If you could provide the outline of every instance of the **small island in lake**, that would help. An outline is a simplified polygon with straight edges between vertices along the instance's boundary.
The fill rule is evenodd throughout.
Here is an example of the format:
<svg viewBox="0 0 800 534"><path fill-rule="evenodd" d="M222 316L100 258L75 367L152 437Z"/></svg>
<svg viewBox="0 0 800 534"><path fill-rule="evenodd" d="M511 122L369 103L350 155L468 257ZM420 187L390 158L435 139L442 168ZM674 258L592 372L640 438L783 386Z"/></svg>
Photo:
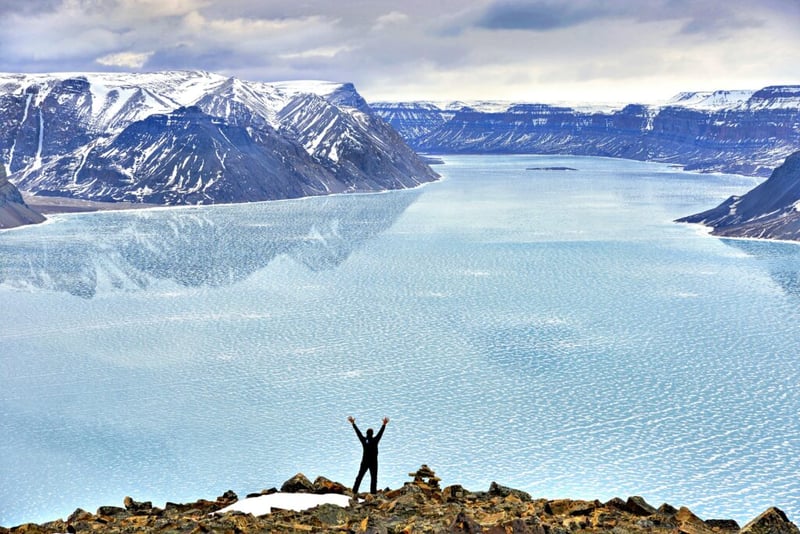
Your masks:
<svg viewBox="0 0 800 534"><path fill-rule="evenodd" d="M577 171L577 169L571 167L561 166L553 166L549 167L529 167L525 170L532 171Z"/></svg>

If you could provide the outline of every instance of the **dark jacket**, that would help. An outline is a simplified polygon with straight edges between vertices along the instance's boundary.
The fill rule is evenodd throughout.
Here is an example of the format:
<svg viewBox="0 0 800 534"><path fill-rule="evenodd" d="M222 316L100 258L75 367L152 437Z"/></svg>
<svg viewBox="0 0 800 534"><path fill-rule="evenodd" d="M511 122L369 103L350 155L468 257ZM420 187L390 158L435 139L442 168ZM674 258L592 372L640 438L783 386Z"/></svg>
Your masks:
<svg viewBox="0 0 800 534"><path fill-rule="evenodd" d="M378 455L378 444L382 436L385 429L385 425L382 425L378 433L370 438L371 437L365 437L354 423L353 427L362 445L363 450L362 463L371 464L376 464Z"/></svg>

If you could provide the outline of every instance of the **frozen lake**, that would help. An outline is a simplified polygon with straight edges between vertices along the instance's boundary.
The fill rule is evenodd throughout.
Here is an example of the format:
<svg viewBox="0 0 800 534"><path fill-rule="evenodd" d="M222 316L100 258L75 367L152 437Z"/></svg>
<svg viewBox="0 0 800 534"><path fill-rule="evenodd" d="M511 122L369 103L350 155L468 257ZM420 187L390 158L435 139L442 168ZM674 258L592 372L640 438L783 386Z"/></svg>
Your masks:
<svg viewBox="0 0 800 534"><path fill-rule="evenodd" d="M418 190L230 206L62 215L43 225L0 233L0 481L0 526L65 517L75 509L122 503L125 495L159 504L215 497L230 488L241 495L279 484L298 472L353 484L361 449L345 417L352 413L363 428L392 418L381 445L380 487L399 486L424 462L448 483L484 491L492 481L526 490L536 497L607 499L641 494L652 504L686 505L703 518L734 518L742 524L773 504L800 522L800 245L714 239L672 219L709 208L757 183L747 177L685 174L666 165L595 158L524 156L458 156L436 168L446 179ZM525 170L560 166L578 170Z"/></svg>

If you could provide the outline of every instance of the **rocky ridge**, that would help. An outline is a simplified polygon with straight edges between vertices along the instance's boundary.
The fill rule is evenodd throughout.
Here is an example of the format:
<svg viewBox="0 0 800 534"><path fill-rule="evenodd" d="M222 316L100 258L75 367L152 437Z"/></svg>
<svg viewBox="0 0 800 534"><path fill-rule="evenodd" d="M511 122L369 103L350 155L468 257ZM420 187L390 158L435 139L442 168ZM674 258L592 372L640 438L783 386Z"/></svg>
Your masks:
<svg viewBox="0 0 800 534"><path fill-rule="evenodd" d="M732 196L715 208L679 219L676 222L696 223L702 224L712 229L711 234L723 237L739 237L788 240L800 241L800 151L788 156L782 165L774 170L769 178L747 193L741 196Z"/></svg>
<svg viewBox="0 0 800 534"><path fill-rule="evenodd" d="M260 517L238 512L216 513L239 499L231 490L212 501L202 499L188 504L167 503L163 509L126 497L122 506L102 506L94 514L79 508L67 518L39 525L26 524L11 528L0 527L0 534L31 534L65 532L93 532L116 533L143 532L172 533L182 532L267 533L359 533L382 534L422 532L464 534L584 534L607 532L618 534L800 534L800 530L777 508L770 508L741 528L734 520L702 519L685 507L677 508L665 503L656 508L640 497L615 498L607 502L561 499L535 499L525 492L493 483L487 491L471 492L456 484L441 489L439 477L424 464L402 488L381 490L377 495L365 495L346 508L326 504L304 511L277 510ZM281 492L334 493L352 495L350 489L320 476L312 483L301 473L282 485ZM278 492L274 487L257 495Z"/></svg>

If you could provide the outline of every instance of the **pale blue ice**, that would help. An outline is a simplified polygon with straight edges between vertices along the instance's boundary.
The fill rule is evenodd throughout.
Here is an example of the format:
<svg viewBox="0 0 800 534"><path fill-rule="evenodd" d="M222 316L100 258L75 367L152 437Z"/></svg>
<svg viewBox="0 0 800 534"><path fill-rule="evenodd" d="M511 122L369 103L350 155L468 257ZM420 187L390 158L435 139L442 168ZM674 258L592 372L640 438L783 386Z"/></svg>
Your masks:
<svg viewBox="0 0 800 534"><path fill-rule="evenodd" d="M298 472L353 484L361 449L345 417L352 414L364 428L392 418L381 445L380 486L399 487L424 462L447 483L484 491L492 481L523 489L537 497L602 499L640 495L653 504L685 505L704 518L734 518L742 524L773 504L800 521L800 247L790 244L715 239L671 220L712 206L755 185L748 177L688 174L664 165L595 158L459 156L436 168L446 179L418 190L242 205L57 216L47 224L0 233L0 525L49 520L123 500L182 501L215 497L230 488L241 495L279 484ZM530 171L527 167L568 166L578 171Z"/></svg>

